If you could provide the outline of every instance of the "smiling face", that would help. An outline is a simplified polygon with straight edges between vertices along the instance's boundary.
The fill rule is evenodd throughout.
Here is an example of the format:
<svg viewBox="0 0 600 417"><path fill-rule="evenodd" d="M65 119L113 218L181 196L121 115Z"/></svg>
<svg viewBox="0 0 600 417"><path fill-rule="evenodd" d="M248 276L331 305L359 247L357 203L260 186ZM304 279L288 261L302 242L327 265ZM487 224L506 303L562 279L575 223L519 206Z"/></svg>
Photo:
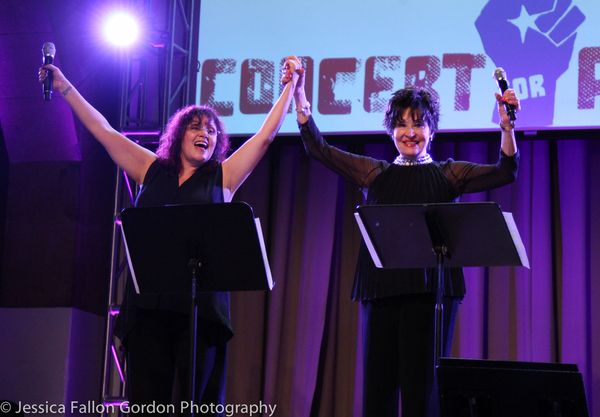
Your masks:
<svg viewBox="0 0 600 417"><path fill-rule="evenodd" d="M404 159L409 159L413 160L426 155L431 136L430 128L422 119L419 111L413 112L413 108L407 108L401 117L396 121L396 125L392 133L392 137L396 147Z"/></svg>
<svg viewBox="0 0 600 417"><path fill-rule="evenodd" d="M184 137L181 144L181 157L182 165L197 168L201 166L211 158L216 147L218 131L215 122L207 117L201 116L193 119L191 123L187 126Z"/></svg>

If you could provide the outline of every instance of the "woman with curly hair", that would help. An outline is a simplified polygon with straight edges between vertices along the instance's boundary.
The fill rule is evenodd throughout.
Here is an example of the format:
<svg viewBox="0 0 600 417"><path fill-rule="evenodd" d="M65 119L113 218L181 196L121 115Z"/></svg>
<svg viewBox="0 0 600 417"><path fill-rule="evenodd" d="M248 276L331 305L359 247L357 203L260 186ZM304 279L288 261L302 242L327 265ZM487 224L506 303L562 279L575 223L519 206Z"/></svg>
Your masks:
<svg viewBox="0 0 600 417"><path fill-rule="evenodd" d="M259 162L276 135L284 120L292 99L301 65L298 59L290 56L283 67L289 76L281 95L270 111L259 131L228 157L229 141L224 125L216 111L210 107L193 105L180 109L171 117L155 153L133 142L111 127L107 120L83 98L55 65L44 65L39 74L40 83L45 80L49 71L53 71L53 88L59 91L84 125L106 149L116 164L141 186L136 202L136 207L181 204L216 203L231 202L233 195ZM140 295L135 292L129 279L124 300L116 323L115 334L120 337L127 352L128 380L128 397L130 405L168 405L172 403L172 394L176 376L182 393L187 393L189 354L189 295L169 294ZM198 326L195 398L198 404L224 405L227 343L233 335L229 311L229 293L198 293Z"/></svg>

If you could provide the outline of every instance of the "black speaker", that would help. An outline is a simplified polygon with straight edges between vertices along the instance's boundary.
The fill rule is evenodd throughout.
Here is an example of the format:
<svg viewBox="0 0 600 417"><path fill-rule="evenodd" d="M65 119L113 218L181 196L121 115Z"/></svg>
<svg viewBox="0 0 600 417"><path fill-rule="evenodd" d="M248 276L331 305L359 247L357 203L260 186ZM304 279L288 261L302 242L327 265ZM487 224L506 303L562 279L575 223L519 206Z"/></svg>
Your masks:
<svg viewBox="0 0 600 417"><path fill-rule="evenodd" d="M527 362L441 358L438 370L438 384L442 417L589 417L582 375L575 364L563 364Z"/></svg>

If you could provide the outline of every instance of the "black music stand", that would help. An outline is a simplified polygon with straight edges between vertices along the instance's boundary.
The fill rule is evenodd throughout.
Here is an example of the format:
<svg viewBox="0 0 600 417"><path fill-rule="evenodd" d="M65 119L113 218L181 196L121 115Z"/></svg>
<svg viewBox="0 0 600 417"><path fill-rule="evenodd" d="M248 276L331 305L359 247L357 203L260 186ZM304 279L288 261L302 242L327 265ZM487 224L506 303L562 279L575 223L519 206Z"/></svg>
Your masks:
<svg viewBox="0 0 600 417"><path fill-rule="evenodd" d="M435 351L434 375L442 353L443 327L443 294L444 282L443 267L506 266L529 266L525 251L511 213L503 213L497 204L490 202L484 203L462 203L359 206L355 214L361 233L377 268L436 268L437 275L436 290Z"/></svg>
<svg viewBox="0 0 600 417"><path fill-rule="evenodd" d="M194 405L195 387L196 327L197 317L196 292L272 290L273 283L259 220L255 219L251 207L245 203L223 203L130 208L123 210L120 216L124 240L132 278L136 291L141 294L163 294L186 293L191 295L189 399Z"/></svg>

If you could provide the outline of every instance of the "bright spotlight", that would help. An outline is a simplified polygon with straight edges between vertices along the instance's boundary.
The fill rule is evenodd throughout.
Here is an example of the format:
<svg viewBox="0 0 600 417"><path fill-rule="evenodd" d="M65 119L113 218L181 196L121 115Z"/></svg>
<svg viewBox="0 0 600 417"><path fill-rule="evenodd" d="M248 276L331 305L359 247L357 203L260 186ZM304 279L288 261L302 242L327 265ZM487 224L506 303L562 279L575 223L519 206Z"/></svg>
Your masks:
<svg viewBox="0 0 600 417"><path fill-rule="evenodd" d="M135 42L139 33L138 25L135 19L131 16L123 13L119 13L109 18L105 26L104 33L108 40L113 44L119 46L128 46Z"/></svg>

